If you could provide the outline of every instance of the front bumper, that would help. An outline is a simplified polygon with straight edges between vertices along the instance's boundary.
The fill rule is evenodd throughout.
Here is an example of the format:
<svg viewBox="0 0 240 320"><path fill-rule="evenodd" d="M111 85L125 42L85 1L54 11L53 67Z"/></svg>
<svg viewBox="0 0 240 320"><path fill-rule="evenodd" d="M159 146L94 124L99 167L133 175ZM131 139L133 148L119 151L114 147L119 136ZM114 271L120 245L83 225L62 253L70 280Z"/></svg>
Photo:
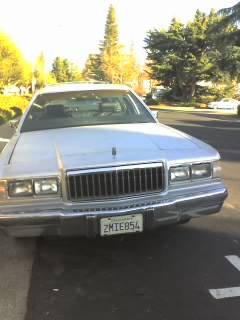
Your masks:
<svg viewBox="0 0 240 320"><path fill-rule="evenodd" d="M167 197L161 198L151 203L147 203L143 205L133 205L126 207L122 206L118 208L87 210L87 211L68 208L56 209L33 210L31 211L11 213L0 213L0 229L10 235L18 237L28 237L46 235L62 235L70 236L78 235L90 237L94 237L100 234L100 219L104 217L124 215L139 213L143 213L143 222L144 230L152 229L162 225L175 224L183 220L219 212L227 195L227 191L222 183L215 188L207 191L195 193L188 193L180 195L176 197Z"/></svg>

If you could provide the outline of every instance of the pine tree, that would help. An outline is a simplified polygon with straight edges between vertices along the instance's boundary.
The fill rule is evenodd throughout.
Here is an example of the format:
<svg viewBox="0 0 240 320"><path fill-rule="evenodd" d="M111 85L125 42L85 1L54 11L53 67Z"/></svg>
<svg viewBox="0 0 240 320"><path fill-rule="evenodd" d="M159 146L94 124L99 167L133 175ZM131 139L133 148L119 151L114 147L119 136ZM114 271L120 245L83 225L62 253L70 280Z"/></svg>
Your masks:
<svg viewBox="0 0 240 320"><path fill-rule="evenodd" d="M104 76L101 69L101 58L100 54L89 54L83 70L83 77L87 80L93 80L100 81L104 79Z"/></svg>
<svg viewBox="0 0 240 320"><path fill-rule="evenodd" d="M88 58L83 71L83 75L86 80L99 80L108 81L112 83L123 83L135 86L138 82L139 75L141 71L136 59L136 57L133 48L128 53L124 48L119 42L119 35L118 26L116 18L116 13L114 7L111 5L108 12L105 26L105 30L104 39L101 43L99 49L100 52L97 54L89 54Z"/></svg>
<svg viewBox="0 0 240 320"><path fill-rule="evenodd" d="M59 58L61 57L56 57L52 65L52 74L58 83L59 82L66 82L77 81L82 79L82 76L77 66L71 62L67 59Z"/></svg>
<svg viewBox="0 0 240 320"><path fill-rule="evenodd" d="M63 82L64 80L63 66L63 62L61 58L60 57L56 57L52 65L52 73L55 78L57 82Z"/></svg>
<svg viewBox="0 0 240 320"><path fill-rule="evenodd" d="M113 83L120 82L120 72L119 67L121 59L121 47L119 43L119 35L118 26L116 18L116 13L114 7L110 5L107 17L105 28L104 40L100 46L101 68L105 80L109 81Z"/></svg>

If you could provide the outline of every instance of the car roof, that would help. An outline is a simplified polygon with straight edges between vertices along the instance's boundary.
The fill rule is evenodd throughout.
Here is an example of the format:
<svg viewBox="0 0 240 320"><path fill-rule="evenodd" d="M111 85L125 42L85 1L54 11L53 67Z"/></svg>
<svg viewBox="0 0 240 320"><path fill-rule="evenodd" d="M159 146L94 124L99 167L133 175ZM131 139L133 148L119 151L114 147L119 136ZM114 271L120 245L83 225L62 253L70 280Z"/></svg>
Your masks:
<svg viewBox="0 0 240 320"><path fill-rule="evenodd" d="M85 82L83 83L65 83L59 84L49 85L45 87L38 92L38 94L50 93L54 93L69 92L77 91L106 90L124 90L122 91L130 90L130 87L129 87L125 85L114 84L98 83L89 83Z"/></svg>

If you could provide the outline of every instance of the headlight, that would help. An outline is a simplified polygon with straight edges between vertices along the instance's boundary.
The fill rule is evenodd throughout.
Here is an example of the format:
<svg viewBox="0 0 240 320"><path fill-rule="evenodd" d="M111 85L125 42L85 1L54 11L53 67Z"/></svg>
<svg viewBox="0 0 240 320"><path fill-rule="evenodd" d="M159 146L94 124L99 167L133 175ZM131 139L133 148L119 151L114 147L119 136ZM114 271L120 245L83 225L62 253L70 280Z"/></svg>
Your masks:
<svg viewBox="0 0 240 320"><path fill-rule="evenodd" d="M171 182L178 182L183 181L190 180L190 166L178 166L176 167L171 167L170 170L170 178Z"/></svg>
<svg viewBox="0 0 240 320"><path fill-rule="evenodd" d="M24 180L23 181L9 182L8 185L8 193L10 197L17 197L28 196L32 196L33 194L32 180Z"/></svg>
<svg viewBox="0 0 240 320"><path fill-rule="evenodd" d="M203 163L199 164L193 164L192 167L192 178L193 180L197 179L210 178L212 175L212 168L211 163Z"/></svg>
<svg viewBox="0 0 240 320"><path fill-rule="evenodd" d="M58 193L58 180L55 178L49 178L45 179L38 179L34 180L34 190L36 195L43 195L54 194Z"/></svg>
<svg viewBox="0 0 240 320"><path fill-rule="evenodd" d="M216 161L214 162L213 163L213 177L215 178L219 178L221 177L221 173L222 169L220 161Z"/></svg>
<svg viewBox="0 0 240 320"><path fill-rule="evenodd" d="M7 181L5 180L1 180L0 183L0 200L3 200L7 198Z"/></svg>

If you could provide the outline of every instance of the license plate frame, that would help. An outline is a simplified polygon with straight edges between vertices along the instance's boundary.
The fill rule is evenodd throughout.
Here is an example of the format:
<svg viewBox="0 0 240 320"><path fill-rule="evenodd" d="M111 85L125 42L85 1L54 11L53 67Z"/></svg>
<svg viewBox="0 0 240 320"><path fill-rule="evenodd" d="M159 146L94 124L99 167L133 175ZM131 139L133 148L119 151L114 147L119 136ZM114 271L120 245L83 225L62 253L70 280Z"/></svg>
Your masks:
<svg viewBox="0 0 240 320"><path fill-rule="evenodd" d="M141 214L131 214L129 215L125 215L113 216L105 217L100 219L100 235L103 237L116 235L121 234L138 233L143 232L143 215Z"/></svg>

